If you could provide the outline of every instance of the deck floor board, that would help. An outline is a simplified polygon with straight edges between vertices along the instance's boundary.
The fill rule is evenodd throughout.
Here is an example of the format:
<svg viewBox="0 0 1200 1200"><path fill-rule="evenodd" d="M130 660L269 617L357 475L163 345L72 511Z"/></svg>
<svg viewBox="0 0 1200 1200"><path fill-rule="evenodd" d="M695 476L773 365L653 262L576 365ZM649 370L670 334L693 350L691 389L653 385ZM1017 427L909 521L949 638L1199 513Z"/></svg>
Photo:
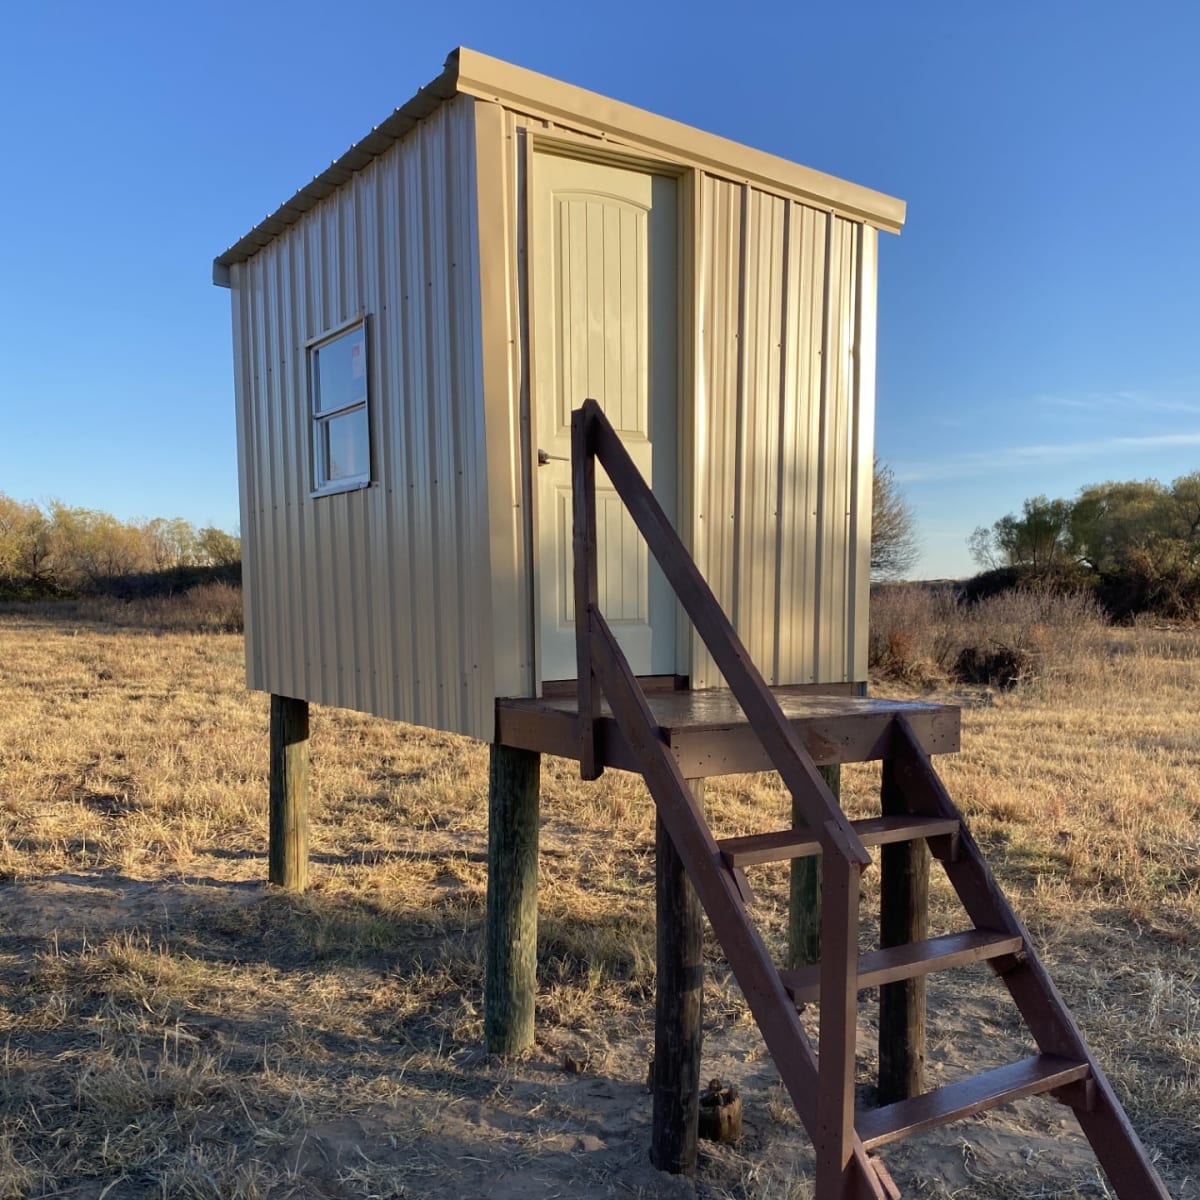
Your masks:
<svg viewBox="0 0 1200 1200"><path fill-rule="evenodd" d="M786 717L794 725L817 764L875 760L888 755L892 722L898 715L905 715L927 754L953 753L959 749L960 719L958 707L934 703L815 693L802 688L772 688ZM770 764L737 701L728 689L647 690L646 698L664 741L670 746L687 778L770 769ZM504 744L578 759L576 728L578 705L573 693L530 699L497 700L497 739ZM621 769L637 769L607 705L602 703L599 725L604 764Z"/></svg>

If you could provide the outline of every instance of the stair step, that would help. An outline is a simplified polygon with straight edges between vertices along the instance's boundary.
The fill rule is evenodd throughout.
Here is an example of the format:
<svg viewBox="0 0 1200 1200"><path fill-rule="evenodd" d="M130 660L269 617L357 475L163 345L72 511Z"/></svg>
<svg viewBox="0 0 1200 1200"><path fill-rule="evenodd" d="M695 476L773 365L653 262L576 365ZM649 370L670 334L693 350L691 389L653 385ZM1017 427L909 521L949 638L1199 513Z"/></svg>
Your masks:
<svg viewBox="0 0 1200 1200"><path fill-rule="evenodd" d="M770 862L783 861L821 853L818 836L809 829L796 829L725 839L717 842L728 867L742 867ZM960 821L944 818L907 815L863 819L850 822L864 844L870 846L955 834L960 830Z"/></svg>
<svg viewBox="0 0 1200 1200"><path fill-rule="evenodd" d="M858 962L858 988L862 989L1017 953L1023 946L1022 937L988 930L971 930L873 951L860 955ZM819 999L820 965L816 964L793 970L781 970L779 974L785 988L797 1004L816 1003Z"/></svg>
<svg viewBox="0 0 1200 1200"><path fill-rule="evenodd" d="M1092 1072L1088 1064L1055 1055L1043 1054L942 1087L917 1097L872 1110L858 1111L855 1119L856 1129L865 1147L872 1149L910 1135L978 1113L1015 1099L1046 1092L1089 1077Z"/></svg>

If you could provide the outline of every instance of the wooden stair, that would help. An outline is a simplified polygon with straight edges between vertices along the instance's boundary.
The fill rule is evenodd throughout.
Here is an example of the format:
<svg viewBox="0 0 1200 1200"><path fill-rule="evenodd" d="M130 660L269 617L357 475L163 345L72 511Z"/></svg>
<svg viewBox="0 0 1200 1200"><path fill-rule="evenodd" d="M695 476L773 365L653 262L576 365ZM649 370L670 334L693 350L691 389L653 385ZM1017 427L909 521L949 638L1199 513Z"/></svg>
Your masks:
<svg viewBox="0 0 1200 1200"><path fill-rule="evenodd" d="M573 416L575 588L579 694L579 755L583 777L595 778L605 765L597 733L601 691L646 781L655 805L816 1151L816 1200L896 1200L900 1193L881 1163L868 1150L1022 1097L1050 1092L1072 1108L1120 1200L1171 1200L1133 1129L913 731L903 717L896 717L884 772L905 811L861 822L847 819L596 402L588 400ZM717 841L660 732L641 688L598 606L594 459L599 459L790 792L808 828ZM979 961L990 961L1012 996L1039 1049L1036 1056L881 1108L854 1111L857 991ZM872 862L867 848L924 840L942 864L974 928L962 932L858 954L858 919L861 873ZM821 962L801 971L778 971L747 909L752 899L744 868L818 853L822 855ZM798 1017L797 1003L819 1003L820 1021L816 1054Z"/></svg>
<svg viewBox="0 0 1200 1200"><path fill-rule="evenodd" d="M728 866L736 868L815 855L821 852L820 838L809 829L792 829L742 837L723 839L717 843ZM875 846L915 840L920 837L956 836L960 826L957 820L928 817L905 816L901 817L882 817L851 821L850 825L858 835L864 846Z"/></svg>
<svg viewBox="0 0 1200 1200"><path fill-rule="evenodd" d="M857 972L857 989L861 990L982 961L1011 958L1023 951L1022 939L1003 932L972 930L873 951L859 956ZM785 989L798 1005L819 1001L820 973L819 966L780 971Z"/></svg>
<svg viewBox="0 0 1200 1200"><path fill-rule="evenodd" d="M864 1146L872 1149L923 1131L974 1115L1014 1100L1051 1091L1091 1077L1090 1065L1046 1053L944 1086L916 1097L857 1114L856 1128Z"/></svg>

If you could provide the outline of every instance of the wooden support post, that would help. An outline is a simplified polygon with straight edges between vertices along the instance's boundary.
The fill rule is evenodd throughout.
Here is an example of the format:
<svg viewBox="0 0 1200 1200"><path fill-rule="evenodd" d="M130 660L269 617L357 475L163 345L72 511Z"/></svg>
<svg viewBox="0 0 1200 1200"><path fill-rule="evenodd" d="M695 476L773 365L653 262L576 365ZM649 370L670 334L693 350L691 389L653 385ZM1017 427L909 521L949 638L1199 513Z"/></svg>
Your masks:
<svg viewBox="0 0 1200 1200"><path fill-rule="evenodd" d="M792 859L791 870L787 964L792 970L819 962L821 946L821 857L816 855ZM840 802L841 786L841 768L839 763L817 768L836 799ZM799 830L806 827L801 808L793 797L792 806L792 827Z"/></svg>
<svg viewBox="0 0 1200 1200"><path fill-rule="evenodd" d="M541 754L493 743L490 756L488 821L489 825L487 894L484 1033L487 1052L505 1056L521 1052L533 1044L536 984L538 835Z"/></svg>
<svg viewBox="0 0 1200 1200"><path fill-rule="evenodd" d="M883 985L880 989L879 1042L879 1103L888 1104L923 1093L926 1044L926 980L921 977ZM929 851L924 839L881 846L881 903L880 944L885 948L925 939L928 929ZM895 765L886 758L883 763L881 802L883 816L905 814L907 808L902 791L897 787Z"/></svg>
<svg viewBox="0 0 1200 1200"><path fill-rule="evenodd" d="M853 1151L857 1005L858 928L861 866L849 859L853 848L832 820L825 825L826 860L823 865L822 928L822 952L820 964L820 1022L818 1040L818 1075L816 1105L816 1130L813 1137L815 1156L815 1195L822 1198L847 1197L847 1171Z"/></svg>
<svg viewBox="0 0 1200 1200"><path fill-rule="evenodd" d="M694 1175L697 1159L702 1033L703 945L702 908L660 815L656 820L656 874L657 972L651 1161L656 1168L674 1174ZM703 802L704 779L688 781L697 802Z"/></svg>
<svg viewBox="0 0 1200 1200"><path fill-rule="evenodd" d="M270 698L269 838L268 855L269 882L294 891L302 891L308 882L308 764L309 713L307 701L272 694Z"/></svg>

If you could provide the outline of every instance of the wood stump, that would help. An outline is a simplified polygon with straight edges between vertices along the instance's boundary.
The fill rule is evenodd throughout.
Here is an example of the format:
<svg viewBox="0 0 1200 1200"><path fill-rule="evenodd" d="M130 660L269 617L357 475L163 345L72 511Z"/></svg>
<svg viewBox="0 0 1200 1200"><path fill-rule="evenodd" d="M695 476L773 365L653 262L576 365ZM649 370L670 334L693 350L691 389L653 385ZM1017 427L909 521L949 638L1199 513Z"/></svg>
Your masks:
<svg viewBox="0 0 1200 1200"><path fill-rule="evenodd" d="M699 1137L719 1143L734 1143L742 1136L742 1101L735 1087L724 1085L719 1078L713 1078L701 1095L699 1109Z"/></svg>

